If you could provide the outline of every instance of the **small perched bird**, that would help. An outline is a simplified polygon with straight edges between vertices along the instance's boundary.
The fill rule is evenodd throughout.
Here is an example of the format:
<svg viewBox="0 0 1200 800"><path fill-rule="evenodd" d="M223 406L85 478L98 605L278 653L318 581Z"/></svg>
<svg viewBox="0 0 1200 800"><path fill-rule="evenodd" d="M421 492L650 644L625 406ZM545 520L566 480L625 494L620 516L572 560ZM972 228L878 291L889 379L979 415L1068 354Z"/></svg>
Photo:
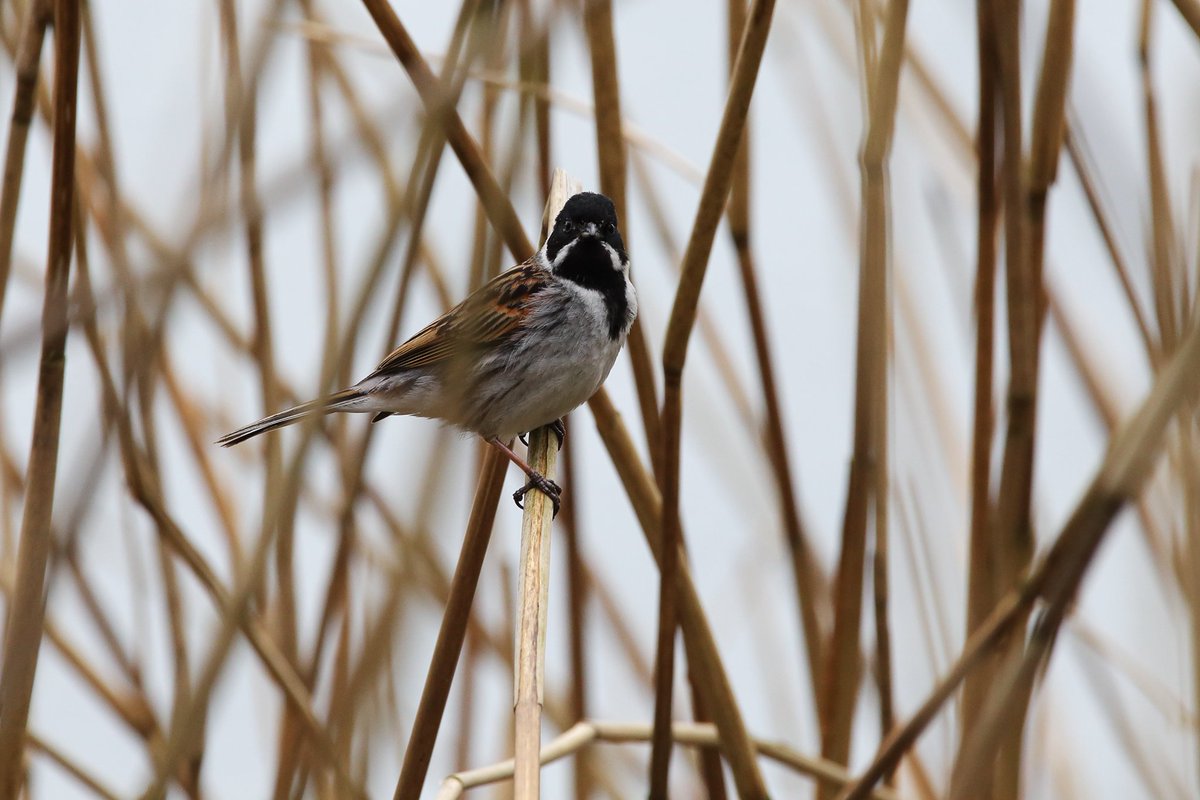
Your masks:
<svg viewBox="0 0 1200 800"><path fill-rule="evenodd" d="M561 447L564 430L561 418L591 397L607 378L637 313L637 301L613 203L605 195L584 192L571 196L562 208L542 249L523 263L497 276L390 353L374 371L348 389L277 413L223 436L217 443L226 447L309 417L336 412L374 413L374 422L395 413L438 419L478 435L501 451L529 477L528 482L513 495L518 507L531 487L549 495L557 514L562 489L534 470L509 447L512 437L553 423Z"/></svg>

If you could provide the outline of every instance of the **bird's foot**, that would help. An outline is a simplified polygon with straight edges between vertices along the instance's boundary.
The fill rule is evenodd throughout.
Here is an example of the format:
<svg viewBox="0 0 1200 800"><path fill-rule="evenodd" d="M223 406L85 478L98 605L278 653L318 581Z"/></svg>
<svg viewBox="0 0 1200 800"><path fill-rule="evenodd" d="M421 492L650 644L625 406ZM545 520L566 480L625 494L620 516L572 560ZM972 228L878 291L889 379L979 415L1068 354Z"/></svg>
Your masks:
<svg viewBox="0 0 1200 800"><path fill-rule="evenodd" d="M557 484L538 473L532 472L527 483L513 494L514 501L519 508L524 508L524 496L532 489L537 489L547 496L551 500L553 507L553 516L557 517L561 504L561 489Z"/></svg>
<svg viewBox="0 0 1200 800"><path fill-rule="evenodd" d="M548 424L557 439L558 450L561 451L565 438L565 423L564 419L560 418ZM528 438L528 432L517 435L519 439L527 448L529 445Z"/></svg>

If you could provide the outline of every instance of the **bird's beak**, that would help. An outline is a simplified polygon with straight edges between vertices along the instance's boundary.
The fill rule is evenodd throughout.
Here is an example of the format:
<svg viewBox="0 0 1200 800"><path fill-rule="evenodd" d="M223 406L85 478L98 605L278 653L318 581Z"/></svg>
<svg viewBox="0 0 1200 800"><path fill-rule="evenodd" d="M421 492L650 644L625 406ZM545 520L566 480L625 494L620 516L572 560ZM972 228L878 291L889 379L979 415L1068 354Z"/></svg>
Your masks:
<svg viewBox="0 0 1200 800"><path fill-rule="evenodd" d="M581 236L589 238L599 238L600 234L599 227L594 223L587 223L581 231Z"/></svg>

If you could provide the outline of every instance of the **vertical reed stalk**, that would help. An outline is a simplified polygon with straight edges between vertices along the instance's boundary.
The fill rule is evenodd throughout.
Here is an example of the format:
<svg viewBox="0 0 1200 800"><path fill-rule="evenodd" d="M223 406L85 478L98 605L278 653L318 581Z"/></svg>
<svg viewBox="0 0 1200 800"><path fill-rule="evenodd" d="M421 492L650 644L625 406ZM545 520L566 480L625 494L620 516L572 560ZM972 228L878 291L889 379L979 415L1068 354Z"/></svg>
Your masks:
<svg viewBox="0 0 1200 800"><path fill-rule="evenodd" d="M988 615L997 597L994 557L991 544L991 458L994 427L993 386L995 303L996 240L998 219L996 130L998 105L996 89L998 68L992 0L976 0L977 42L979 57L979 98L977 200L977 262L974 294L976 338L971 468L971 506L966 619L966 632L969 636ZM966 678L962 701L962 729L973 728L988 687L979 671Z"/></svg>
<svg viewBox="0 0 1200 800"><path fill-rule="evenodd" d="M1040 73L1035 96L1023 212L1025 217L1027 294L1025 318L1021 325L1032 324L1028 337L1033 340L1022 346L1021 357L1031 363L1019 370L1013 364L1013 375L1022 375L1022 382L1031 379L1029 435L1022 458L1026 464L1028 489L1022 489L1019 495L1027 506L1031 502L1039 346L1046 306L1044 283L1046 197L1056 178L1059 156L1063 147L1066 101L1073 50L1074 0L1054 0L1050 6ZM1020 795L1020 775L1024 723L1033 688L1033 672L1027 666L1017 672L1017 699L1004 706L1003 725L998 725L1001 758L994 790L999 800L1016 800ZM1013 576L1025 570L1033 554L1032 525L1025 510L1026 519L1012 537L1018 546L1016 552L1020 559L1010 572ZM1002 474L1000 502L1007 502ZM985 753L994 750L981 742Z"/></svg>
<svg viewBox="0 0 1200 800"><path fill-rule="evenodd" d="M628 250L632 226L627 211L627 150L624 136L611 0L590 0L584 4L583 15L591 59L595 128L601 191L613 200ZM631 328L626 345L632 367L643 427L649 443L659 441L660 425L653 365L642 321L639 317ZM652 459L657 457L657 449L651 447Z"/></svg>
<svg viewBox="0 0 1200 800"><path fill-rule="evenodd" d="M1029 246L1026 207L1026 181L1023 168L1021 84L1019 65L1019 0L994 0L989 18L995 29L995 49L1003 144L1001 183L1004 204L1005 268L1010 378L1005 400L1008 415L995 516L989 538L992 566L993 598L1012 587L1032 556L1032 533L1030 511L1035 433L1040 319L1039 315L1041 275L1034 275L1028 253ZM1021 644L1018 636L1005 641L1000 651L976 676L981 687L990 687L1000 664L1019 655ZM971 721L978 710L973 705L963 720ZM1011 766L1013 753L1000 756ZM964 728L964 741L972 732ZM1002 772L1012 775L1010 767ZM975 693L967 699L975 702Z"/></svg>
<svg viewBox="0 0 1200 800"><path fill-rule="evenodd" d="M886 542L886 493L886 460L887 357L889 193L887 163L893 135L908 10L908 0L893 0L888 4L875 74L867 74L868 117L860 155L862 207L854 442L835 594L835 623L822 682L824 699L821 718L822 756L838 763L846 763L861 670L859 648L867 526L873 507L876 536ZM822 797L831 794L828 785L822 785ZM860 25L868 22L860 14Z"/></svg>
<svg viewBox="0 0 1200 800"><path fill-rule="evenodd" d="M549 590L550 542L552 507L550 499L539 490L527 494L522 521L517 634L514 668L514 734L515 750L514 795L517 800L536 800L540 795L540 743L541 715L544 702L545 643ZM548 427L544 426L529 435L529 462L532 469L552 480L557 457L557 444ZM546 219L554 220L570 196L581 191L581 186L564 171L555 169L546 208Z"/></svg>
<svg viewBox="0 0 1200 800"><path fill-rule="evenodd" d="M45 609L44 598L45 573L50 547L50 526L56 481L68 321L67 316L69 270L73 249L75 202L75 136L80 37L78 0L54 0L55 49L53 151L49 234L42 326L42 342L32 436L14 590L10 599L0 682L0 797L17 797L23 776L22 760L30 700L36 670Z"/></svg>
<svg viewBox="0 0 1200 800"><path fill-rule="evenodd" d="M522 525L521 564L519 580L519 598L514 691L514 736L515 748L514 797L518 800L536 800L540 795L540 736L545 680L545 643L549 589L550 539L552 510L550 500L540 492L531 492L527 497ZM553 478L558 449L552 434L544 427L529 434L530 465L541 474Z"/></svg>

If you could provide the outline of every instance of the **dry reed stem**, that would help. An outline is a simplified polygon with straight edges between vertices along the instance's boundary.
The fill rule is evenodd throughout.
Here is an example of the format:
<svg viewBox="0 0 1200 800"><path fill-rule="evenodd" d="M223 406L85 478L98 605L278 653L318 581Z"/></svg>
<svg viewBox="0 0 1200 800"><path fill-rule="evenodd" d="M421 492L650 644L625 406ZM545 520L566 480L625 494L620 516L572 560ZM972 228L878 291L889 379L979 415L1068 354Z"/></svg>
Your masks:
<svg viewBox="0 0 1200 800"><path fill-rule="evenodd" d="M568 594L568 650L571 674L570 706L568 710L571 720L581 720L588 715L588 668L584 649L586 645L587 605L592 592L590 577L580 547L581 528L575 498L568 497L563 505L563 532L566 563L566 590ZM539 86L546 91L524 96L522 102L533 103L535 136L538 141L538 187L546 197L550 196L551 173L550 104L550 37L546 36L521 52L520 73L523 83ZM580 753L572 771L576 800L588 800L593 788L593 760L588 753ZM563 486L578 486L575 450L570 444L563 453ZM532 22L533 13L528 1L522 3L522 13ZM563 421L569 429L582 415L573 413ZM600 176L601 191L605 185L605 163L601 157ZM616 83L616 59L613 58L612 77ZM595 594L605 597L601 586ZM629 224L626 220L624 233L629 234ZM550 227L551 219L546 219L544 229ZM610 8L607 16L611 26L612 13ZM649 406L658 414L655 401ZM588 28L589 43L593 32ZM619 105L619 91L615 98Z"/></svg>
<svg viewBox="0 0 1200 800"><path fill-rule="evenodd" d="M317 753L332 771L338 793L350 797L366 797L362 789L355 785L338 758L327 735L312 711L307 689L286 656L265 631L262 622L251 616L251 605L261 593L275 532L281 527L283 515L294 513L300 486L304 456L316 427L308 424L294 456L283 472L283 486L275 487L267 502L273 512L268 515L252 554L232 593L221 590L212 574L167 513L155 474L146 472L146 459L135 455L128 419L122 419L119 428L128 481L133 495L156 522L160 533L207 585L220 607L221 622L194 686L174 712L166 743L155 755L155 774L142 796L148 800L165 797L167 784L185 757L198 766L201 736L211 693L224 666L237 631L242 629L308 730ZM110 374L100 355L96 356L107 395L114 396Z"/></svg>
<svg viewBox="0 0 1200 800"><path fill-rule="evenodd" d="M11 271L13 238L25 163L25 151L34 108L44 34L51 15L50 0L31 0L27 7L17 50L14 57L15 77L15 90L6 147L2 182L0 186L0 317L2 317L7 287Z"/></svg>
<svg viewBox="0 0 1200 800"><path fill-rule="evenodd" d="M55 47L53 153L49 233L42 326L42 343L15 584L8 610L0 689L0 797L16 797L23 777L22 754L45 611L43 592L50 545L50 526L56 480L65 360L69 268L73 251L75 199L74 174L76 106L80 48L79 10L77 0L54 0Z"/></svg>
<svg viewBox="0 0 1200 800"><path fill-rule="evenodd" d="M577 723L549 743L541 750L540 758L543 766L573 754L578 756L594 743L633 743L650 741L653 728L647 724L593 721L585 720ZM851 777L841 766L823 759L803 755L785 744L754 738L751 742L759 755L791 768L798 773L840 786L848 783ZM457 800L466 790L503 781L513 777L514 761L508 760L495 764L450 775L443 782L435 800ZM706 749L720 749L719 733L712 723L675 722L672 726L672 738L680 744ZM868 795L875 800L898 800L898 795L887 789L880 789Z"/></svg>
<svg viewBox="0 0 1200 800"><path fill-rule="evenodd" d="M526 495L522 520L519 586L519 603L514 668L514 731L515 753L514 793L516 800L536 800L540 795L540 769L539 758L542 707L544 703L545 643L549 592L550 536L553 511L550 498L539 490ZM529 434L529 464L536 472L552 480L557 459L557 447L546 425ZM581 184L561 169L556 169L552 177L545 215L550 227L569 197L581 191Z"/></svg>
<svg viewBox="0 0 1200 800"><path fill-rule="evenodd" d="M101 677L97 670L84 656L82 652L62 631L52 617L43 619L43 629L46 640L98 699L137 736L148 742L153 741L160 733L157 721L146 697L139 688L134 689L112 686ZM7 576L0 580L0 591L7 599L12 597L12 582Z"/></svg>
<svg viewBox="0 0 1200 800"><path fill-rule="evenodd" d="M800 512L794 487L793 470L782 419L783 415L751 238L750 221L750 137L748 133L743 135L736 157L726 216L737 259L751 330L765 413L765 423L762 434L772 468L771 476L776 485L785 541L790 553L797 609L813 698L818 697L824 632L818 611L821 604L827 602L821 591L823 587ZM728 0L730 63L732 69L745 19L745 0Z"/></svg>
<svg viewBox="0 0 1200 800"><path fill-rule="evenodd" d="M549 86L544 76L548 71L537 72L534 66L523 66L523 78L514 80L499 72L475 69L468 73L469 78L491 86L502 88L533 98L536 108L548 111L550 106L595 120L595 107L559 89ZM628 119L623 119L621 135L627 145L634 147L653 157L685 180L699 184L704 179L699 170L677 151ZM368 48L373 42L359 41L347 35L340 34L322 25L308 24L295 27L296 32L313 41L338 43L344 39ZM544 49L537 40L546 38L540 35L521 47L521 56L534 61ZM539 156L538 174L541 175L541 160Z"/></svg>
<svg viewBox="0 0 1200 800"><path fill-rule="evenodd" d="M503 192L458 113L450 108L445 116L446 137L480 198L489 219L516 260L522 261L533 253L533 249L510 202ZM436 79L406 30L386 0L362 0L386 41L408 74L427 107L435 109L438 99Z"/></svg>
<svg viewBox="0 0 1200 800"><path fill-rule="evenodd" d="M378 549L372 550L369 546L366 551L360 550L356 548L351 548L347 551L349 560L359 557L365 557L369 566L379 566L379 559L380 557ZM352 631L355 636L359 628L355 627L355 622L350 613L343 613L342 618L345 626L341 630L343 642L347 641L346 636L352 634L347 634L347 630ZM342 696L346 693L352 693L351 690L343 686L346 681L343 677L335 676L332 681L333 685L333 693L332 697L338 697ZM1176 548L1173 555L1175 559L1174 565L1176 569L1176 580L1180 580L1186 562L1181 563L1181 552L1182 548ZM104 229L109 227L103 223L97 222L101 227L100 231L108 248L115 251L115 248L110 237L112 235L110 231ZM152 443L151 434L147 433L147 444L145 456L150 459L150 463L154 463L156 448ZM327 510L328 507L335 504L327 498L321 498L311 505L315 510L322 511ZM137 414L137 410L136 400L132 400L128 405L127 409L124 405L119 409L119 413L123 415ZM358 766L361 770L368 757L366 748L370 746L368 742L363 741L363 749L358 750L361 763L356 762ZM183 282L180 283L181 288L191 289L194 284L193 276L184 273ZM151 376L156 375L158 371L163 371L167 369L169 365L156 362L149 372ZM349 735L358 735L366 729L360 727L362 722L355 720L353 725L358 728L358 732L350 732L342 741L349 742ZM1089 385L1089 390L1093 395L1097 395L1103 392L1104 386L1092 381L1096 386ZM322 796L328 796L330 791L329 786L318 786L315 791ZM1012 682L1017 679L1011 675L1006 675L1003 683L1004 687L1014 686ZM85 181L89 179L82 177L92 167L81 166L79 171L81 181ZM185 265L181 263L176 268L174 260L172 263L172 271L177 268L181 270L186 269L191 269L192 264ZM92 204L93 215L98 212L102 215L104 210L101 205ZM229 318L222 316L213 316L214 323L220 325L222 321L227 321ZM125 349L125 353L135 355L140 352L137 346ZM94 313L92 310L84 310L72 314L72 319L77 318L76 313L84 315ZM10 472L14 471L11 462L11 458L9 457L6 463L6 469ZM361 698L354 697L352 703L355 704L361 703ZM991 711L989 711L988 724L993 725ZM1182 469L1181 465L1173 463L1172 469ZM345 664L339 662L338 670L343 671ZM1072 353L1072 358L1077 358L1075 351L1079 348L1073 348ZM93 193L99 197L103 197L104 191ZM65 525L64 529L70 531L74 525ZM66 485L67 477L64 475L60 481ZM102 184L109 179L106 175L98 186ZM102 159L98 159L98 163L101 163L101 167L100 172L103 172ZM274 216L274 207L267 204L271 209L272 216ZM1181 458L1187 454L1182 452L1177 455ZM1183 247L1179 242L1175 243L1177 248ZM1165 547L1161 552L1168 558L1172 556L1166 556ZM82 197L84 193L82 187L79 190ZM205 220L213 219L211 215L208 215ZM228 332L237 333L231 327ZM11 25L9 25L10 30L6 32L6 35L11 33ZM502 179L499 184L504 185L506 182ZM152 292L157 290L151 285ZM173 398L171 403L177 405ZM138 420L134 418L133 422L136 424ZM112 257L116 258L116 253L114 252ZM877 12L876 18L881 19ZM145 374L145 373L139 370L139 374ZM1186 481L1186 473L1183 473L1185 479ZM1107 399L1112 400L1111 395ZM470 630L476 630L473 626ZM1005 687L1005 691L1009 691L1009 689ZM306 753L305 758L310 757ZM574 719L568 716L567 719ZM143 390L143 386L138 388ZM369 679L364 679L370 683ZM918 509L917 511L913 513L919 513Z"/></svg>
<svg viewBox="0 0 1200 800"><path fill-rule="evenodd" d="M406 749L394 796L398 800L407 800L420 795L461 649L483 560L489 542L508 460L495 448L488 448L485 452L475 497L434 650Z"/></svg>
<svg viewBox="0 0 1200 800"><path fill-rule="evenodd" d="M423 251L422 231L437 169L445 141L441 134L445 113L454 107L462 87L458 61L478 2L463 3L452 38L444 73L438 84L439 103L425 119L410 175L416 176L408 183L402 203L393 206L391 217L373 261L371 276L359 296L360 304L367 302L383 275L391 242L399 232L400 208L405 209L411 221L411 229L384 349L394 344L418 257ZM337 550L326 591L313 649L306 671L310 685L315 683L328 629L338 608L343 610L349 557L357 539L354 522L354 508L364 486L363 473L376 428L371 425L352 446L343 448L342 469L344 502L337 516L339 532ZM355 96L334 55L330 54L320 62L330 72L343 77L338 84L349 99ZM340 352L349 355L358 326L352 322ZM391 171L383 148L373 148L382 159L381 171L390 177ZM380 140L379 132L364 118L364 136ZM336 358L327 350L326 365L347 364L349 357ZM327 386L336 370L325 367L320 385ZM297 742L293 736L290 743L293 748ZM389 198L396 193L389 187ZM277 787L283 787L283 780L278 780Z"/></svg>
<svg viewBox="0 0 1200 800"><path fill-rule="evenodd" d="M623 228L626 247L630 249L631 226L627 211L627 142L623 133L624 123L621 107L611 0L588 0L583 7L584 26L589 46L592 77L595 129L601 191L612 199ZM626 344L631 363L643 426L648 442L658 442L660 435L660 424L653 364L642 321L636 318ZM652 459L657 451L652 447Z"/></svg>
<svg viewBox="0 0 1200 800"><path fill-rule="evenodd" d="M119 413L119 401L94 317L84 320L84 330L101 379L103 405L108 416L116 422L118 442L130 492L155 523L160 537L185 563L220 610L232 610L237 599L224 589L213 570L190 542L168 513L154 474L148 471L147 460L134 443L130 416ZM272 679L278 684L290 707L295 710L317 752L334 771L340 786L356 794L333 755L333 750L312 709L312 702L306 687L270 636L262 621L247 614L236 620ZM181 730L175 733L174 751L163 754L160 763L163 777L172 772L171 762L177 760L187 749L185 725L197 715L180 704L174 710L175 723ZM79 288L89 302L90 289L85 261L81 260ZM183 698L195 708L200 702L194 696ZM266 545L260 542L259 551Z"/></svg>
<svg viewBox="0 0 1200 800"><path fill-rule="evenodd" d="M1020 685L1022 676L1044 663L1056 632L1116 513L1135 497L1151 474L1165 429L1182 404L1194 400L1200 378L1200 325L1193 324L1191 331L1157 377L1146 399L1111 439L1101 466L1051 547L1031 574L999 601L985 622L969 637L959 657L907 723L893 732L885 741L870 766L857 781L839 796L838 800L860 800L913 743L969 671L1025 617L1035 600L1043 599L1047 609L1038 622L1028 648L1020 660L1010 664L1004 680L998 681L988 706L1002 711ZM986 711L979 727L986 725Z"/></svg>
<svg viewBox="0 0 1200 800"><path fill-rule="evenodd" d="M106 800L118 800L118 795L101 782L67 755L44 739L31 732L27 732L26 737L27 747L32 751L41 753L89 790L95 795Z"/></svg>
<svg viewBox="0 0 1200 800"><path fill-rule="evenodd" d="M762 785L736 704L706 625L702 625L703 614L691 588L695 607L689 609L690 619L685 627L685 636L703 636L701 642L695 643L705 657L708 668L717 670L706 677L708 698L726 747L726 753L739 786ZM481 198L492 222L517 258L527 257L533 251L519 226L505 223L516 215L483 161L476 144L456 113L449 115L447 137ZM399 20L383 0L363 0L389 45L405 67L426 102L430 102L432 74ZM417 757L410 768L402 771L397 789L398 797L402 787L416 787L423 781L428 762L428 751L423 758ZM593 409L607 402L607 396L602 389L591 401ZM721 211L719 207L711 214L713 224L705 234L711 243L716 219ZM738 118L743 118L749 97L746 91L745 103ZM758 57L765 39L764 34L758 43ZM761 21L760 13L752 12L751 19ZM760 11L763 5L773 4L756 4L755 9ZM732 151L737 142L725 149Z"/></svg>
<svg viewBox="0 0 1200 800"><path fill-rule="evenodd" d="M698 689L720 732L723 753L728 761L738 787L753 786L756 779L761 780L752 756L753 750L712 633L686 563L681 563L677 587L679 594L679 623L695 679L700 683ZM588 401L599 433L637 517L653 557L661 565L663 541L658 525L662 514L661 494L639 457L632 437L606 393L599 392Z"/></svg>
<svg viewBox="0 0 1200 800"><path fill-rule="evenodd" d="M236 574L242 567L243 555L241 547L241 536L228 489L220 484L210 454L212 448L208 435L207 422L198 406L185 395L174 370L168 360L164 360L161 370L162 381L169 401L174 408L187 442L189 452L199 471L216 515L220 522L220 530L225 540L231 571Z"/></svg>
<svg viewBox="0 0 1200 800"><path fill-rule="evenodd" d="M81 565L77 547L74 542L64 548L60 548L55 555L64 561L69 575L90 619L113 661L120 669L124 678L133 686L142 687L142 670L122 644L113 623L112 616L105 608L98 597L92 581L84 571Z"/></svg>
<svg viewBox="0 0 1200 800"><path fill-rule="evenodd" d="M977 0L977 43L979 55L979 70L977 214L977 262L974 295L976 341L971 456L971 501L966 610L966 632L968 636L982 624L994 602L994 560L991 548L991 457L995 418L993 403L997 229L999 219L997 174L998 170L997 126L998 104L994 24L991 0ZM973 726L987 685L973 675L965 681L961 708L963 728Z"/></svg>
<svg viewBox="0 0 1200 800"><path fill-rule="evenodd" d="M1001 543L1010 542L1015 561L1003 571L1008 577L1024 570L1033 552L1032 524L1029 518L1032 492L1040 332L1045 314L1045 297L1043 277L1046 197L1055 179L1064 136L1066 97L1072 57L1074 0L1055 0L1050 8L1041 67L1034 102L1029 161L1023 182L1024 227L1023 264L1008 263L1010 354L1012 376L1009 398L1009 427L1004 468L1011 454L1015 462L1012 475L1016 484L1010 492L1005 479L1010 473L1002 467L997 523ZM1019 701L1005 706L1008 722L999 738L1000 758L994 788L999 798L1018 798L1024 720L1033 687L1030 679ZM988 747L977 761L960 757L959 765L982 765L996 748ZM963 788L970 797L978 791L969 782ZM965 739L961 753L970 752ZM1020 643L1014 640L1013 650L1019 649ZM1012 300L1020 299L1019 311ZM1013 438L1018 427L1021 436ZM1015 345L1018 332L1021 344Z"/></svg>
<svg viewBox="0 0 1200 800"><path fill-rule="evenodd" d="M1181 260L1176 252L1177 240L1169 194L1168 171L1162 147L1162 135L1159 125L1158 105L1154 87L1151 59L1151 46L1153 7L1150 3L1143 3L1138 51L1146 133L1147 163L1151 221L1150 229L1152 246L1151 275L1161 347L1164 352L1171 352L1178 341L1183 314L1177 304L1185 295Z"/></svg>
<svg viewBox="0 0 1200 800"><path fill-rule="evenodd" d="M681 538L679 501L680 483L680 442L682 418L682 376L690 335L695 322L699 297L717 227L728 196L736 157L759 70L774 7L774 0L756 0L749 10L738 53L730 78L730 88L688 243L682 260L680 280L667 327L663 349L664 391L659 463L662 498L662 558L660 564L659 626L656 665L655 735L653 739L649 790L651 798L666 798L671 743L670 734L676 617L676 580L682 570L678 563ZM766 797L766 791L743 729L733 740L725 741L725 755L731 762L741 761L741 769L734 769L740 795L751 798ZM740 714L735 723L741 726Z"/></svg>
<svg viewBox="0 0 1200 800"><path fill-rule="evenodd" d="M519 602L514 689L514 724L515 760L514 795L517 800L536 800L540 795L540 765L538 760L545 681L545 644L549 589L550 539L552 510L550 500L539 491L527 494L522 524L522 537L519 582ZM541 474L552 479L557 458L557 448L550 433L544 427L530 433L530 465Z"/></svg>
<svg viewBox="0 0 1200 800"><path fill-rule="evenodd" d="M986 52L995 54L1003 147L1001 170L1004 221L1007 316L1010 377L1006 395L1007 420L995 514L990 522L991 596L994 600L1012 586L1026 567L1033 551L1030 507L1032 492L1032 459L1035 436L1041 275L1035 275L1028 257L1028 230L1026 182L1023 172L1021 82L1019 66L1019 33L1013 4L993 0L990 18L995 45ZM973 677L985 688L994 680L993 672L1002 659L1015 657L1016 638L1008 640L1005 650ZM1001 760L1006 764L995 775L1012 778L1016 755L1008 751ZM963 727L963 736L969 735L969 728Z"/></svg>
<svg viewBox="0 0 1200 800"><path fill-rule="evenodd" d="M1134 289L1130 271L1118 245L1107 215L1104 211L1095 175L1095 169L1079 124L1072 119L1065 128L1064 139L1068 153L1084 191L1093 218L1103 239L1129 308L1134 317L1142 342L1151 364L1157 364L1159 359L1158 345L1151 333L1145 313Z"/></svg>
<svg viewBox="0 0 1200 800"><path fill-rule="evenodd" d="M1115 666L1103 661L1102 650L1088 650L1081 652L1079 662L1089 689L1094 692L1100 701L1099 708L1114 736L1152 797L1187 797L1187 792L1172 771L1162 769L1153 757L1154 746L1144 737L1140 735L1144 728L1133 721L1112 673ZM1076 619L1073 629L1078 627Z"/></svg>
<svg viewBox="0 0 1200 800"><path fill-rule="evenodd" d="M702 341L709 351L724 388L729 394L730 399L747 431L760 435L758 419L748 394L735 367L736 360L732 355L729 345L724 339L725 334L716 322L710 308L706 307L702 299L698 312L697 322ZM649 212L651 226L657 235L665 255L664 262L673 269L672 278L678 281L678 268L680 257L680 249L671 229L671 224L665 213L663 201L649 174L644 159L636 156L632 160L635 178ZM818 589L816 593L819 597L823 593Z"/></svg>
<svg viewBox="0 0 1200 800"><path fill-rule="evenodd" d="M1172 0L1175 7L1196 36L1200 39L1200 2L1197 0Z"/></svg>
<svg viewBox="0 0 1200 800"><path fill-rule="evenodd" d="M889 200L887 164L895 123L899 79L902 63L908 7L908 0L891 0L886 13L876 72L867 74L868 116L860 155L862 203L860 270L856 360L854 438L839 563L835 588L835 624L827 654L820 703L822 756L840 763L846 763L861 668L859 648L866 540L869 512L873 507L876 537L886 542L887 516L887 364L889 313L888 234ZM820 797L828 796L827 788L822 786ZM875 39L873 29L863 36ZM868 70L871 61L863 55ZM869 23L860 16L859 25Z"/></svg>
<svg viewBox="0 0 1200 800"><path fill-rule="evenodd" d="M313 710L312 700L303 682L274 640L263 622L255 617L248 616L240 622L244 634L261 661L268 674L279 686L290 708L296 711L308 735L316 745L318 753L324 756L333 768L339 768L332 757L333 749L329 744ZM148 476L141 475L129 477L135 496L159 527L159 532L210 595L219 609L231 609L235 599L221 585L215 573L178 527L170 518L158 499L144 488Z"/></svg>
<svg viewBox="0 0 1200 800"><path fill-rule="evenodd" d="M567 572L568 612L569 627L568 658L570 667L571 685L568 711L572 720L582 720L588 715L588 674L585 647L588 599L592 596L589 590L589 576L580 547L581 529L576 502L569 496L562 506L564 548ZM573 773L575 800L587 800L591 791L591 760L582 754L575 762ZM578 486L577 478L582 472L576 469L574 449L571 445L565 445L562 460L563 486ZM568 427L581 417L576 415L567 419Z"/></svg>
<svg viewBox="0 0 1200 800"><path fill-rule="evenodd" d="M325 303L325 322L323 342L323 373L345 371L349 361L337 361L339 292L335 226L332 194L334 177L328 155L325 133L325 114L320 83L324 66L321 44L310 41L307 48L307 82L311 130L311 160L316 172L321 225L321 241ZM247 218L247 232L256 323L254 345L266 355L259 363L260 381L264 409L268 411L279 407L269 329L262 324L270 322L265 302L260 303L259 291L266 288L261 271L261 247L254 247L256 233L261 245L262 221L252 160L247 166L245 154L254 150L255 107L250 105L240 135L245 142L240 145L243 154L241 174L244 207L259 212L259 219ZM278 586L278 624L285 653L297 670L301 671L297 640L296 604L294 582L294 527L290 524L278 536L276 550L276 574ZM281 715L273 797L282 800L287 797L288 785L299 766L301 729L289 708ZM267 466L263 484L271 486L279 439L270 437L275 441L267 443ZM324 637L323 627L318 636L312 663L317 663ZM307 688L312 690L314 669L301 672ZM310 0L302 0L301 7L306 18L312 16L313 8ZM235 36L228 47L231 60L237 52ZM338 541L340 552L350 537L343 535ZM337 758L348 762L348 753L338 751ZM328 620L327 604L321 618L322 625ZM326 374L320 384L323 388L330 379ZM342 374L337 381L348 382L348 377Z"/></svg>
<svg viewBox="0 0 1200 800"><path fill-rule="evenodd" d="M497 110L501 94L493 85L484 84L476 129L482 158L496 173L498 185L507 198L511 194L517 161L520 157L529 119L528 115L517 113L506 159L498 151L500 115ZM486 210L478 201L475 205L475 223L470 264L470 286L478 286L500 273L504 245L498 237L490 235ZM490 9L497 35L488 37L482 49L481 62L488 71L504 71L509 56L503 34L509 21L514 3L494 4Z"/></svg>

